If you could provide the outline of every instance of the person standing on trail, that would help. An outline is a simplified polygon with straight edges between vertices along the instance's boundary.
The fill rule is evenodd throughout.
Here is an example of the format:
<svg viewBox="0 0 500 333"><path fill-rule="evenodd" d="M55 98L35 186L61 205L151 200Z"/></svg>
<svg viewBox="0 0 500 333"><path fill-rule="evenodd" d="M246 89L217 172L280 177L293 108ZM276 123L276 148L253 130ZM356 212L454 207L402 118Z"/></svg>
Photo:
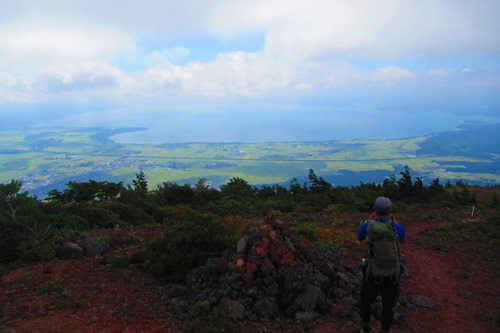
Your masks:
<svg viewBox="0 0 500 333"><path fill-rule="evenodd" d="M399 244L406 242L406 232L404 227L399 223L395 223L392 213L392 204L389 198L383 197L378 197L374 204L374 210L377 215L371 214L375 219L370 219L364 222L359 229L357 235L358 241L366 241L367 249L367 258L362 259L363 280L361 286L361 303L359 312L362 323L362 328L358 331L361 333L371 331L370 321L371 315L371 305L376 299L379 294L382 299L382 310L381 323L382 333L389 332L393 319L393 309L399 297L399 284L401 271L400 262Z"/></svg>

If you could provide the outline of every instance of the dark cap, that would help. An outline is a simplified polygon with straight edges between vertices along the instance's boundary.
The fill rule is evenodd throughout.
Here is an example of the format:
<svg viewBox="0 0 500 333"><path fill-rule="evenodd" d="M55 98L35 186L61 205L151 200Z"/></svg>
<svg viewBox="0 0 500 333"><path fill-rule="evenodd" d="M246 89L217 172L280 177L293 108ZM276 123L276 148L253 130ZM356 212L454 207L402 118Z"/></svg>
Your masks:
<svg viewBox="0 0 500 333"><path fill-rule="evenodd" d="M377 214L382 215L389 215L392 211L392 204L389 198L384 197L380 197L378 198L377 198L374 204L374 210Z"/></svg>

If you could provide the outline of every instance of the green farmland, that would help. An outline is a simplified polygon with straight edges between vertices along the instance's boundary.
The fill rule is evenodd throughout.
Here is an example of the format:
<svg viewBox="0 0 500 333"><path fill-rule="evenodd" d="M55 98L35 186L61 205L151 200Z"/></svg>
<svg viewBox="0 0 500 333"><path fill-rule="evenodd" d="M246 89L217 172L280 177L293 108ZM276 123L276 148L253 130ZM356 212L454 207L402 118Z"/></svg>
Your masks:
<svg viewBox="0 0 500 333"><path fill-rule="evenodd" d="M287 184L295 177L300 181L307 178L309 169L313 169L316 174L335 185L356 185L362 182L380 182L386 177L399 174L404 165L408 165L414 174L421 177L426 181L439 178L443 181L460 179L472 184L498 184L500 180L498 168L500 155L495 145L473 154L466 144L472 144L469 139L462 148L451 152L444 150L443 155L430 140L444 140L439 135L389 140L362 140L306 142L215 143L120 144L111 139L113 134L138 129L62 128L34 128L23 130L8 130L0 132L0 182L6 182L15 179L23 181L25 190L42 196L53 188L62 189L68 181L98 180L129 183L140 170L144 171L151 185L169 181L180 184L187 183L195 184L200 178L206 178L207 182L215 186L224 185L231 177L240 177L252 184ZM456 140L445 137L456 146ZM498 133L498 125L493 128ZM426 144L433 149L425 148Z"/></svg>

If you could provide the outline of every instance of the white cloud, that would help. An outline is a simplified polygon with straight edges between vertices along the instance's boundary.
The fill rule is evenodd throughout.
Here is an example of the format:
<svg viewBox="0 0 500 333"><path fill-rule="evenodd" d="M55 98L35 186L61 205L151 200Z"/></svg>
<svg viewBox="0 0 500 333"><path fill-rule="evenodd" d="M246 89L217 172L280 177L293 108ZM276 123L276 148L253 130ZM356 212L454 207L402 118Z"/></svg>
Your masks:
<svg viewBox="0 0 500 333"><path fill-rule="evenodd" d="M15 102L22 101L26 101L30 98L26 93L25 86L17 76L10 73L4 72L0 72L0 101Z"/></svg>
<svg viewBox="0 0 500 333"><path fill-rule="evenodd" d="M116 68L101 62L88 62L84 63L46 66L39 71L33 81L32 87L41 98L47 95L71 94L78 99L86 99L98 96L108 96L112 95L117 96L126 94L133 82L132 78L128 77L122 72Z"/></svg>
<svg viewBox="0 0 500 333"><path fill-rule="evenodd" d="M103 27L89 26L48 22L20 22L0 26L0 59L12 66L20 68L34 64L54 63L63 62L96 60L112 56L132 47L128 37L117 31Z"/></svg>
<svg viewBox="0 0 500 333"><path fill-rule="evenodd" d="M500 27L500 21L496 18L500 10L500 3L496 0L424 0L416 1L382 0L375 1L355 0L344 1L340 0L192 0L181 1L169 0L162 1L152 0L92 0L73 2L62 0L47 0L42 2L31 0L17 0L17 4L3 5L3 15L6 22L15 21L16 17L61 22L72 22L99 32L103 26L119 31L135 38L145 36L174 36L178 34L206 34L223 38L237 38L242 35L258 32L266 33L267 51L286 57L313 55L318 54L360 56L399 56L437 54L447 54L456 52L473 53L480 51L499 52L500 42L497 37ZM91 29L98 25L99 29Z"/></svg>
<svg viewBox="0 0 500 333"><path fill-rule="evenodd" d="M500 22L496 17L500 9L500 3L494 0L464 1L451 0L445 1L424 0L416 2L393 0L365 1L361 0L339 1L314 0L300 1L278 0L264 1L233 1L214 12L215 19L213 24L217 31L243 31L247 27L261 28L266 31L266 50L274 54L287 58L300 58L317 55L371 57L422 56L440 54L448 55L457 53L472 54L479 52L499 52L500 42L496 36L500 30Z"/></svg>
<svg viewBox="0 0 500 333"><path fill-rule="evenodd" d="M359 0L340 1L326 0L197 0L175 1L92 0L82 1L48 0L43 1L20 0L0 3L0 53L0 99L41 99L60 94L89 98L103 94L111 98L191 96L213 97L240 96L270 96L277 93L316 92L330 92L341 88L362 91L365 85L392 85L405 82L424 82L432 84L432 78L456 77L460 71L469 72L469 67L454 68L443 66L417 70L411 67L411 59L445 58L450 55L469 56L498 54L500 50L500 21L496 17L500 9L500 2L496 0L430 0L412 1L390 0L367 1ZM178 60L186 59L200 51L183 44L183 38L202 40L207 37L236 41L255 34L265 34L265 45L256 52L242 52L234 42L234 49L221 51L212 61L174 65ZM349 59L384 59L383 65L370 70L357 68ZM407 59L408 66L390 64Z"/></svg>
<svg viewBox="0 0 500 333"><path fill-rule="evenodd" d="M373 79L376 81L394 81L413 78L417 75L415 73L407 69L392 66L376 69L373 74Z"/></svg>
<svg viewBox="0 0 500 333"><path fill-rule="evenodd" d="M426 73L429 77L434 78L445 78L454 76L457 72L457 70L456 69L447 67L448 68L433 68L429 69Z"/></svg>
<svg viewBox="0 0 500 333"><path fill-rule="evenodd" d="M18 81L17 77L14 75L10 73L2 72L0 72L0 86L7 87L14 87L17 85Z"/></svg>
<svg viewBox="0 0 500 333"><path fill-rule="evenodd" d="M182 95L191 94L199 96L255 96L278 91L285 88L289 88L292 83L292 68L269 61L258 53L234 52L236 53L222 54L213 62L204 64L200 63L193 63L184 67L168 64L160 67L150 68L143 73L138 81L142 81L147 85L145 88L152 93L161 94L165 93Z"/></svg>
<svg viewBox="0 0 500 333"><path fill-rule="evenodd" d="M314 88L312 84L308 83L298 83L294 85L294 88L298 90L313 90Z"/></svg>
<svg viewBox="0 0 500 333"><path fill-rule="evenodd" d="M166 97L173 96L177 96L181 94L183 90L183 86L193 77L189 70L180 66L176 66L170 64L162 66L150 68L143 72L136 75L136 86L135 93L147 96L162 96Z"/></svg>

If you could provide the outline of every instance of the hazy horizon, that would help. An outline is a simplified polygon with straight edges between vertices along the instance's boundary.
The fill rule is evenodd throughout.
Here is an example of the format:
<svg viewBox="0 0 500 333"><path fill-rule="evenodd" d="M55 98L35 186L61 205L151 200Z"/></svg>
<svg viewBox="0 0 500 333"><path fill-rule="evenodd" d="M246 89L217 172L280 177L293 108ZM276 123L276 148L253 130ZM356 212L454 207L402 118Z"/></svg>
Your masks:
<svg viewBox="0 0 500 333"><path fill-rule="evenodd" d="M293 2L281 0L204 0L170 1L96 0L78 1L50 0L45 1L20 0L0 3L0 129L19 127L63 124L73 126L148 126L148 131L123 134L115 137L121 141L169 142L192 141L276 141L406 137L454 129L469 121L496 123L500 116L500 19L500 2L495 0L424 0L416 2L404 2L396 0L364 1L297 0Z"/></svg>
<svg viewBox="0 0 500 333"><path fill-rule="evenodd" d="M405 113L404 118L396 111L345 109L335 112L330 109L308 109L301 112L290 110L240 110L236 112L216 110L187 111L183 110L157 110L145 112L134 110L108 110L105 117L98 117L94 111L70 115L61 119L38 123L38 127L140 127L145 129L111 136L118 143L136 143L145 144L191 142L264 142L311 141L366 139L386 139L407 138L447 131L459 130L461 126L469 124L490 124L498 122L497 117L451 115L443 112L431 112ZM414 126L423 120L427 126Z"/></svg>

